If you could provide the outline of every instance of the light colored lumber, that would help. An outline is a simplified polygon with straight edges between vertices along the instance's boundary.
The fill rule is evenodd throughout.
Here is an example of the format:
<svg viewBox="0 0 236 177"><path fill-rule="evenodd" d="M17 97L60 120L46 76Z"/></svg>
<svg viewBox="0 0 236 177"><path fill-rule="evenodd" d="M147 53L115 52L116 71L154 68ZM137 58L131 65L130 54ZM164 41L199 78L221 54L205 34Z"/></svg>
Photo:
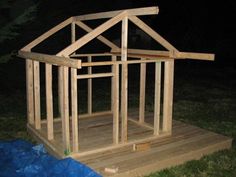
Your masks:
<svg viewBox="0 0 236 177"><path fill-rule="evenodd" d="M163 110L163 131L167 132L171 132L172 128L172 120L173 102L173 91L174 73L174 61L167 61L169 62L165 62L164 79L164 93Z"/></svg>
<svg viewBox="0 0 236 177"><path fill-rule="evenodd" d="M173 57L161 56L162 55L157 55L141 54L129 53L127 54L128 58L145 58L149 60L150 59L156 59L156 61L164 61L173 60ZM114 52L111 54L118 56L119 56L122 54L118 52Z"/></svg>
<svg viewBox="0 0 236 177"><path fill-rule="evenodd" d="M99 73L97 74L85 74L79 75L78 74L77 79L81 79L96 78L107 77L111 77L115 74L111 73Z"/></svg>
<svg viewBox="0 0 236 177"><path fill-rule="evenodd" d="M119 142L119 66L118 64L114 64L112 68L114 76L113 75L112 82L112 101L113 119L113 144L118 144ZM111 60L115 60L116 59L115 57Z"/></svg>
<svg viewBox="0 0 236 177"><path fill-rule="evenodd" d="M63 103L62 102L63 109L61 110L63 113L62 120L62 124L63 144L64 150L68 152L69 150L70 152L70 137L69 120L69 98L68 100L69 95L68 90L69 86L68 77L68 67L63 67L63 86L63 93L62 91Z"/></svg>
<svg viewBox="0 0 236 177"><path fill-rule="evenodd" d="M76 34L75 23L74 20L71 24L71 43L74 43L76 40Z"/></svg>
<svg viewBox="0 0 236 177"><path fill-rule="evenodd" d="M159 135L160 127L160 109L161 103L160 105L161 99L161 62L156 62L155 65L155 86L154 90L155 88L154 95L154 135Z"/></svg>
<svg viewBox="0 0 236 177"><path fill-rule="evenodd" d="M145 32L156 41L159 43L168 50L171 51L179 52L178 51L178 50L166 40L160 35L146 24L141 20L138 17L134 16L129 16L129 20L130 20L141 29Z"/></svg>
<svg viewBox="0 0 236 177"><path fill-rule="evenodd" d="M145 118L145 98L146 82L146 63L141 63L140 66L140 88L139 103L139 122L142 123L146 120L144 120ZM143 58L140 60L144 60Z"/></svg>
<svg viewBox="0 0 236 177"><path fill-rule="evenodd" d="M113 111L113 106L114 92L113 94L114 88L114 77L112 77L111 82L111 111ZM117 57L114 55L111 56L111 61L115 63L117 61ZM115 71L115 67L114 63L111 67L112 72L114 75L115 77L114 69Z"/></svg>
<svg viewBox="0 0 236 177"><path fill-rule="evenodd" d="M112 42L107 39L101 35L100 35L96 38L99 40L103 43L108 46L112 49L115 50L119 50L119 47ZM77 21L75 22L76 24L77 25L87 32L92 32L93 30L93 29L89 27L89 26L84 23L80 21Z"/></svg>
<svg viewBox="0 0 236 177"><path fill-rule="evenodd" d="M84 53L82 54L73 54L69 56L72 57L85 57L92 56L90 57L97 56L112 56L112 54L110 53Z"/></svg>
<svg viewBox="0 0 236 177"><path fill-rule="evenodd" d="M34 118L34 97L33 80L33 61L29 59L26 59L26 90L27 94L26 92L27 106L27 116L28 122L31 126L32 125L35 123Z"/></svg>
<svg viewBox="0 0 236 177"><path fill-rule="evenodd" d="M88 104L87 106L88 110L88 114L91 114L92 112L92 78L88 78L88 92L87 90L88 94L88 98L87 96L88 102L87 100ZM92 67L88 67L88 75L92 75ZM92 56L88 56L88 62L92 62Z"/></svg>
<svg viewBox="0 0 236 177"><path fill-rule="evenodd" d="M118 172L118 167L105 167L104 172L114 174Z"/></svg>
<svg viewBox="0 0 236 177"><path fill-rule="evenodd" d="M178 60L179 59L188 59L201 60L214 61L215 54L206 53L202 53L184 52L178 52L176 51L173 56L170 51L151 50L135 49L128 49L128 57L137 57L156 58L170 58L170 59L174 57L174 59ZM111 53L114 54L119 54L120 50L111 50Z"/></svg>
<svg viewBox="0 0 236 177"><path fill-rule="evenodd" d="M178 52L177 54L177 58L180 58L185 59L183 58L192 59L203 60L214 61L215 56L214 54L200 53L184 52Z"/></svg>
<svg viewBox="0 0 236 177"><path fill-rule="evenodd" d="M122 12L116 16L99 26L89 33L85 35L72 44L67 47L60 52L59 55L63 54L64 55L69 55L71 54L86 44L90 41L95 38L108 29L119 22L120 21L127 15L127 12L125 11L123 12Z"/></svg>
<svg viewBox="0 0 236 177"><path fill-rule="evenodd" d="M85 15L75 16L75 20L82 20L80 21L91 20L107 18L111 18L116 16L124 11L126 11L130 14L128 15L137 15L135 16L144 15L153 15L158 14L159 10L160 9L156 6L151 7L139 8L134 9L130 9L118 10L114 11L104 12L89 14Z"/></svg>
<svg viewBox="0 0 236 177"><path fill-rule="evenodd" d="M59 66L58 69L58 84L57 82L58 86L58 109L59 117L63 117L63 95L62 97L63 93L63 66Z"/></svg>
<svg viewBox="0 0 236 177"><path fill-rule="evenodd" d="M78 103L77 98L78 100L77 89L77 69L71 68L71 110L72 128L72 151L74 152L78 152L79 148L79 144L78 139L79 141L78 130Z"/></svg>
<svg viewBox="0 0 236 177"><path fill-rule="evenodd" d="M127 141L127 131L128 133L127 126L128 108L128 65L126 64L122 64L122 76L121 83L122 81L121 90L121 143L126 143ZM122 32L121 36L122 40L121 45L121 60L123 61L127 61L127 54L128 36L128 18L127 16L123 18L122 23Z"/></svg>
<svg viewBox="0 0 236 177"><path fill-rule="evenodd" d="M34 85L33 83L34 89L34 102L35 118L35 128L37 129L41 129L41 108L40 97L41 99L40 94L40 67L39 62L35 61L33 63L33 67L34 73L33 71L34 77L33 76L34 81Z"/></svg>
<svg viewBox="0 0 236 177"><path fill-rule="evenodd" d="M53 121L53 102L52 85L52 65L48 64L45 64L45 71L46 91L46 108L47 124L47 136L48 140L50 140L54 139Z"/></svg>
<svg viewBox="0 0 236 177"><path fill-rule="evenodd" d="M25 58L40 62L46 63L58 66L65 66L75 68L81 68L81 60L73 59L67 58L69 57L64 57L52 55L43 54L34 52L28 52L20 50L18 53L18 56L22 58Z"/></svg>
<svg viewBox="0 0 236 177"><path fill-rule="evenodd" d="M72 22L73 18L72 17L62 22L51 29L43 34L37 38L21 49L21 50L28 51L30 50L37 45L46 39L50 36L52 35L63 28L68 25Z"/></svg>
<svg viewBox="0 0 236 177"><path fill-rule="evenodd" d="M137 54L150 55L154 55L161 56L170 57L170 52L168 51L152 50L140 49L134 49L128 48L127 50L128 54ZM120 49L119 51L111 50L111 53L120 52Z"/></svg>
<svg viewBox="0 0 236 177"><path fill-rule="evenodd" d="M71 74L71 110L71 117L72 141L72 151L74 152L78 152L79 148L79 144L78 125L78 103L77 86L77 69L73 68L70 68ZM71 43L74 43L76 39L76 31L75 22L73 21L71 25Z"/></svg>
<svg viewBox="0 0 236 177"><path fill-rule="evenodd" d="M96 62L94 62L88 63L89 62L82 63L82 67L95 66L107 66L112 65L116 63L121 65L124 64L133 64L148 63L154 63L158 61L161 62L159 61L164 61L162 62L167 61L162 59L160 60L152 59L148 59L146 60L137 60L121 61L114 62L112 61Z"/></svg>

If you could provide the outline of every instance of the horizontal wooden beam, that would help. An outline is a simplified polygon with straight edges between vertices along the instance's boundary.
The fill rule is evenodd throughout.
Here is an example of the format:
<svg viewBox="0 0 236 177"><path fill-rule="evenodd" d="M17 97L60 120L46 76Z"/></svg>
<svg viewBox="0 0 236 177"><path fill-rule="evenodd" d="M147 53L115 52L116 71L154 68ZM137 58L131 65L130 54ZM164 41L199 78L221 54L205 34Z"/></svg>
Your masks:
<svg viewBox="0 0 236 177"><path fill-rule="evenodd" d="M81 20L79 21L89 20L102 19L107 18L111 18L119 14L124 11L126 11L130 14L129 15L141 16L139 15L154 15L159 13L159 8L156 6L152 7L138 8L133 9L119 10L114 11L104 12L89 14L85 15L75 16L75 20Z"/></svg>
<svg viewBox="0 0 236 177"><path fill-rule="evenodd" d="M188 59L203 60L214 61L215 57L215 55L213 54L204 53L200 53L184 52L178 52L177 54L177 58L182 59L186 59L184 58Z"/></svg>
<svg viewBox="0 0 236 177"><path fill-rule="evenodd" d="M37 61L54 65L59 66L65 66L73 68L81 68L81 60L66 58L68 57L62 57L51 55L37 53L33 52L29 52L23 51L19 50L21 51L18 51L18 56L22 58L29 59L36 61Z"/></svg>
<svg viewBox="0 0 236 177"><path fill-rule="evenodd" d="M201 60L214 61L215 56L214 54L206 53L185 52L177 52L176 51L175 56L171 56L171 52L169 51L152 50L136 49L128 49L128 56L131 57L135 58L136 57L144 57L152 59L157 58L159 59L163 57L165 58L167 57L177 59L186 59ZM113 52L113 50L111 50L111 53L115 55L121 55L119 49L119 52Z"/></svg>
<svg viewBox="0 0 236 177"><path fill-rule="evenodd" d="M89 57L89 56L93 57L96 56L94 57L105 56L112 56L112 54L108 53L89 53L87 54L73 54L69 56L72 57Z"/></svg>
<svg viewBox="0 0 236 177"><path fill-rule="evenodd" d="M98 73L96 74L87 74L79 75L78 74L77 79L81 79L96 78L111 77L115 75L112 73Z"/></svg>

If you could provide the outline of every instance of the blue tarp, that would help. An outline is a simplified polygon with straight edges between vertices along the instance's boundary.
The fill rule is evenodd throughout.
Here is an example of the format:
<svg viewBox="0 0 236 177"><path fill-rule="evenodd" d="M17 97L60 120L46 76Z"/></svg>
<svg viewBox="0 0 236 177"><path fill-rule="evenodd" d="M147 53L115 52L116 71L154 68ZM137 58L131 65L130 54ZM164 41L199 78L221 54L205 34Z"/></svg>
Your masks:
<svg viewBox="0 0 236 177"><path fill-rule="evenodd" d="M12 141L0 141L0 177L102 177L87 166L81 163L70 158L62 159L63 160L58 160L52 156L47 153L42 145L38 145L34 146L34 145L26 141L22 140L16 140Z"/></svg>

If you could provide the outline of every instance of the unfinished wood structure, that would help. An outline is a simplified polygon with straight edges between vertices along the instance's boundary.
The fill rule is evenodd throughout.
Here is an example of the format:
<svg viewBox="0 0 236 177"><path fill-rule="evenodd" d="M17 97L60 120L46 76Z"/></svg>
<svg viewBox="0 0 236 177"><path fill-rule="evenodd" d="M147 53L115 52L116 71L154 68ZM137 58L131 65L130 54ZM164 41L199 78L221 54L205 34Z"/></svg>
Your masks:
<svg viewBox="0 0 236 177"><path fill-rule="evenodd" d="M230 147L232 143L230 139L178 122L172 122L174 67L174 61L179 59L214 60L214 54L181 52L141 20L138 16L145 15L158 15L158 7L143 8L123 10L77 16L68 19L48 31L17 52L19 56L26 59L27 103L28 130L38 140L44 143L49 151L56 156L62 158L68 155L90 165L104 175L104 169L115 173L111 175L129 176L129 170L132 176L143 174L179 163L171 160L169 154L166 161L163 153L161 156L164 163L155 168L155 165L149 166L146 170L134 172L139 167L128 161L124 156L132 154L132 160L138 159L138 165L142 166L141 157L145 159L145 148L149 152L147 156L151 163L155 164L155 158L159 156L158 152L162 153L161 149L170 149L170 154L178 155L178 147L189 146L186 150L186 158L182 152L180 162L187 160L198 158L203 154ZM71 44L54 55L31 52L33 48L52 35L70 24L71 26ZM92 100L93 91L92 80L98 78L111 78L111 105L109 110L101 112L93 112ZM133 49L128 47L128 26L130 22L134 24L167 50L166 51ZM140 66L140 85L139 108L132 111L128 109L128 66L135 64ZM148 63L153 63L155 67L154 92L154 110L151 114L145 110L146 76ZM99 40L111 49L102 53L79 54L80 48L95 38ZM78 100L78 87L81 79L87 79L87 114L78 114L78 107L83 103ZM45 63L46 116L43 120L41 115L40 76L40 63ZM104 32L121 21L121 47L101 35ZM105 18L110 19L94 29L88 26L85 22L91 20L102 19ZM52 66L58 67L58 90L52 90L54 77L52 73ZM52 92L58 92L59 117L55 117L53 107L56 104ZM107 66L111 68L111 72L93 73L92 67ZM76 25L88 33L77 40L76 36ZM77 74L81 68L88 68L86 74ZM191 157L188 153L193 147L198 151ZM96 57L110 57L110 61L101 60L97 61ZM114 169L107 166L109 163L118 166ZM202 145L203 150L195 148L194 145ZM122 170L122 165L126 167Z"/></svg>

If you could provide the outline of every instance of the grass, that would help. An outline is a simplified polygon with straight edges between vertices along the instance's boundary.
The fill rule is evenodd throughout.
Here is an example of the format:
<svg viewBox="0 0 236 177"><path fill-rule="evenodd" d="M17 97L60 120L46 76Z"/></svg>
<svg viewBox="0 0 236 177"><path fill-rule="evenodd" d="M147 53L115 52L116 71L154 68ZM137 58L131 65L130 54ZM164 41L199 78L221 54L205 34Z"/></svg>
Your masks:
<svg viewBox="0 0 236 177"><path fill-rule="evenodd" d="M233 138L235 141L236 137L236 79L233 77L236 73L236 68L221 68L217 67L211 68L192 67L188 68L187 65L181 65L179 71L177 64L175 78L174 107L174 119L189 123ZM196 160L190 161L182 165L163 170L149 175L149 177L214 177L236 177L236 145L234 141L232 149L219 152L204 157L197 161ZM31 141L33 141L26 131L26 110L25 89L11 89L5 88L3 92L0 92L0 140L7 140L21 138ZM94 96L95 102L95 109L101 109L110 105L110 101L101 104L102 100L108 100L104 98L109 98L109 93L102 94L104 89L99 88ZM129 105L134 106L138 104L138 103L136 86L132 85L133 90L130 94L130 98L133 100ZM153 102L151 96L146 99L147 109L151 109ZM1 83L7 82L1 75L0 79ZM79 98L85 102L87 99ZM14 79L9 76L8 79ZM84 112L84 108L80 111Z"/></svg>

